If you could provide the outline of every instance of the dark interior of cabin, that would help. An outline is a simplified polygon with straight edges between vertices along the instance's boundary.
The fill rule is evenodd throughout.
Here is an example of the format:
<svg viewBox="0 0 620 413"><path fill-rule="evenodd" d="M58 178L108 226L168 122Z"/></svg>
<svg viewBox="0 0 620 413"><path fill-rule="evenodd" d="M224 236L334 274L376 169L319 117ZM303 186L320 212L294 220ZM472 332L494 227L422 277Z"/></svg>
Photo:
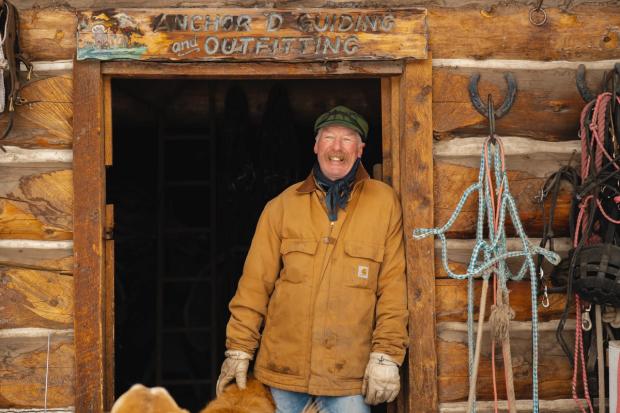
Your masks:
<svg viewBox="0 0 620 413"><path fill-rule="evenodd" d="M115 205L115 391L117 397L135 383L166 387L181 407L196 412L214 397L215 385L224 356L225 328L229 315L227 305L235 290L258 217L265 203L288 186L306 178L314 162L314 121L318 115L339 104L348 106L365 116L370 125L369 139L362 160L369 173L381 160L381 122L380 83L378 79L310 80L182 80L114 79L112 83L113 161L107 175L107 203ZM372 412L386 411L381 405Z"/></svg>

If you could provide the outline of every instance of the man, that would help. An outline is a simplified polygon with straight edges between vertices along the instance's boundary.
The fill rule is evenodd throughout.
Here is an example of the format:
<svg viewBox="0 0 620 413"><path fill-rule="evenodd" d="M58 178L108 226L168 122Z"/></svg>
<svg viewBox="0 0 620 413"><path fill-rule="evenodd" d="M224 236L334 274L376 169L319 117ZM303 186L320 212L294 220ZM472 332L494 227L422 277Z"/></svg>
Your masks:
<svg viewBox="0 0 620 413"><path fill-rule="evenodd" d="M400 202L391 187L369 178L361 162L369 125L360 115L345 107L339 105L318 118L315 123L317 161L308 179L290 187L267 204L259 220L236 293L230 304L231 317L227 327L226 356L217 385L218 395L233 378L244 388L249 363L258 348L254 372L257 379L270 387L278 412L297 413L313 398L328 413L355 413L370 412L369 405L395 400L400 388L398 368L402 363L408 341L405 269Z"/></svg>

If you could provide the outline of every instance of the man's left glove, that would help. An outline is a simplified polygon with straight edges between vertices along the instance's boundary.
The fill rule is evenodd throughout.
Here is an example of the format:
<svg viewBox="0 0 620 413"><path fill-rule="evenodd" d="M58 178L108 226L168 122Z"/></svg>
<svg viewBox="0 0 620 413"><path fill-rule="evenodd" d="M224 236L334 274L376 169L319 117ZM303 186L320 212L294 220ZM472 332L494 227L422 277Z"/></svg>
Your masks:
<svg viewBox="0 0 620 413"><path fill-rule="evenodd" d="M222 364L221 371L216 386L216 393L218 397L221 394L228 383L234 378L237 384L240 389L245 389L246 385L249 362L253 357L249 354L239 350L229 350L225 352L226 358Z"/></svg>
<svg viewBox="0 0 620 413"><path fill-rule="evenodd" d="M362 388L362 393L365 397L365 403L371 405L376 405L385 402L391 402L395 400L399 392L400 388L399 366L389 355L374 352L370 354L370 358L365 371Z"/></svg>

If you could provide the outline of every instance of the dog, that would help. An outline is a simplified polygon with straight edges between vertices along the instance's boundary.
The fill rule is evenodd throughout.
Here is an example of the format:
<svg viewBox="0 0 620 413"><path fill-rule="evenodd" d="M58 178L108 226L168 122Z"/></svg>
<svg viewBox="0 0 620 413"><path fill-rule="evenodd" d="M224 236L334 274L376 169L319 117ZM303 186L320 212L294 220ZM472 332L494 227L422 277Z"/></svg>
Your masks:
<svg viewBox="0 0 620 413"><path fill-rule="evenodd" d="M112 407L110 413L188 413L190 412L179 407L166 389L160 387L148 388L140 384L135 384L126 392L118 398Z"/></svg>
<svg viewBox="0 0 620 413"><path fill-rule="evenodd" d="M234 383L228 386L220 396L208 404L200 413L275 413L275 404L267 387L254 378L248 378L246 389L242 390Z"/></svg>
<svg viewBox="0 0 620 413"><path fill-rule="evenodd" d="M267 387L254 378L249 377L246 388L242 390L234 383L228 386L218 398L210 402L200 413L275 413L276 409L271 393ZM160 387L148 388L140 384L135 384L126 392L118 398L109 413L189 413L189 411L179 407L175 401L165 388ZM304 409L303 413L322 413L317 405L313 403Z"/></svg>

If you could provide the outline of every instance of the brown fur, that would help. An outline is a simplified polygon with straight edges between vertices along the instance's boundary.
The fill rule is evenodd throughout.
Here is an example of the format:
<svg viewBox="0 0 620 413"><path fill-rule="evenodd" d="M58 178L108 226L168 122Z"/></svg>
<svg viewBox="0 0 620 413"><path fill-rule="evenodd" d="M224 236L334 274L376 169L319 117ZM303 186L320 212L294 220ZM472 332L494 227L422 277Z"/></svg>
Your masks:
<svg viewBox="0 0 620 413"><path fill-rule="evenodd" d="M200 413L275 413L275 405L268 388L254 378L248 378L247 388L241 391L236 384L229 385L221 396L207 405ZM148 388L140 384L136 384L118 398L114 404L110 413L189 413L188 411L179 407L166 389L160 387ZM316 405L312 404L305 409L303 413L321 413Z"/></svg>
<svg viewBox="0 0 620 413"><path fill-rule="evenodd" d="M248 378L247 386L245 390L240 390L236 384L229 385L217 399L209 403L200 413L275 413L275 405L272 399L270 392L264 385L254 378Z"/></svg>
<svg viewBox="0 0 620 413"><path fill-rule="evenodd" d="M240 390L236 384L229 385L219 397L207 405L200 413L275 413L275 405L272 398L269 389L257 380L253 378L248 378L246 389ZM321 413L314 402L313 404L304 409L303 413Z"/></svg>
<svg viewBox="0 0 620 413"><path fill-rule="evenodd" d="M117 399L112 408L110 413L189 413L187 410L181 409L170 395L167 390L161 387L148 388L140 384L135 384L126 392Z"/></svg>

